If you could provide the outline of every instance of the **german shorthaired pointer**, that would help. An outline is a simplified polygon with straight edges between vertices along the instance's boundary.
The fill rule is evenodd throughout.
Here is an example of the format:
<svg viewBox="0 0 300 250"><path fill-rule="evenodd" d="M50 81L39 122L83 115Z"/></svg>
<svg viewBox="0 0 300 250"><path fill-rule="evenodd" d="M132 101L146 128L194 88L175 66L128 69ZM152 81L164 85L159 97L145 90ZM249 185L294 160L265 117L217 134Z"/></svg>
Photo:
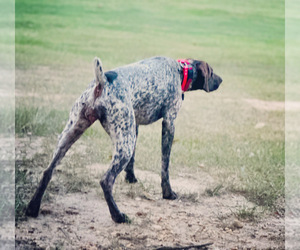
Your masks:
<svg viewBox="0 0 300 250"><path fill-rule="evenodd" d="M41 181L32 199L28 205L26 212L28 216L37 217L42 197L51 178L53 170L59 163L73 143L98 119L111 138L114 146L112 162L109 169L102 178L100 182L113 220L118 223L128 222L129 218L124 214L120 212L112 196L113 185L118 174L125 168L126 174L126 180L131 183L138 182L133 171L135 148L139 125L148 125L162 118L162 159L161 182L163 199L177 199L177 194L172 191L169 180L169 164L171 148L175 130L174 122L182 103L184 91L191 91L201 89L207 92L216 91L223 79L213 73L213 69L205 62L190 59L177 61L166 57L155 57L109 71L104 73L100 59L95 58L94 62L95 74L95 79L77 100L71 110L67 124L59 138L57 147L54 153L52 161L44 173Z"/></svg>

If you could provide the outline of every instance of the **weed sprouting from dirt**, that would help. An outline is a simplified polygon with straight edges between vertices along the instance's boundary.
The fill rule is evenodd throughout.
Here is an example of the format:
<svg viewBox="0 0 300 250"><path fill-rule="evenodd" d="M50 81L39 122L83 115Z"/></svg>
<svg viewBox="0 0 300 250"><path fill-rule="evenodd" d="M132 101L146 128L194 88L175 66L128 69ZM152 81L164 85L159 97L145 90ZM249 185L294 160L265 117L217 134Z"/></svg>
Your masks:
<svg viewBox="0 0 300 250"><path fill-rule="evenodd" d="M278 211L279 214L284 214L284 198L281 193L281 190L274 189L271 182L270 184L259 185L259 184L255 187L249 187L245 188L241 187L230 187L229 190L234 193L241 194L251 202L252 202L258 206L264 207L266 209L270 211ZM266 186L270 186L267 189Z"/></svg>
<svg viewBox="0 0 300 250"><path fill-rule="evenodd" d="M85 159L81 154L74 153L70 157L66 157L54 172L53 177L49 185L49 191L57 193L66 193L87 192L91 188L99 188L98 182L94 179L96 178L91 178L90 173L86 171L85 164Z"/></svg>
<svg viewBox="0 0 300 250"><path fill-rule="evenodd" d="M211 189L212 188L207 188L205 191L205 195L206 195L210 197L219 196L220 194L220 192L223 187L223 186L224 185L220 184L215 187Z"/></svg>
<svg viewBox="0 0 300 250"><path fill-rule="evenodd" d="M199 194L195 192L190 192L192 193L185 193L180 195L179 200L184 202L188 202L197 203L199 200Z"/></svg>
<svg viewBox="0 0 300 250"><path fill-rule="evenodd" d="M23 160L21 161L16 161L15 168L15 217L16 223L25 219L25 215L24 212L28 201L30 197L30 195L32 191L32 177L28 172L26 168L30 165L32 165L32 161L28 160Z"/></svg>
<svg viewBox="0 0 300 250"><path fill-rule="evenodd" d="M16 177L16 185L17 183L15 190L15 215L16 221L22 219L23 213L26 206L25 200L25 196L26 194L24 185L26 182L26 172L24 171L22 171L17 168L16 169L15 173Z"/></svg>
<svg viewBox="0 0 300 250"><path fill-rule="evenodd" d="M255 207L250 208L246 207L243 207L234 212L235 217L236 217L241 220L249 222L254 222L258 220L259 218L259 213L257 209L257 207L253 206Z"/></svg>
<svg viewBox="0 0 300 250"><path fill-rule="evenodd" d="M126 193L126 196L132 199L134 199L139 196L140 196L140 189L135 188L138 186L136 185L130 185L130 187Z"/></svg>
<svg viewBox="0 0 300 250"><path fill-rule="evenodd" d="M132 199L137 199L137 198L149 200L152 200L151 192L153 192L153 189L151 189L151 186L145 186L145 184L140 180L136 183L132 184L125 183L125 182L120 184L124 186L122 186L123 189L125 184L125 187L128 186L126 193L126 196Z"/></svg>

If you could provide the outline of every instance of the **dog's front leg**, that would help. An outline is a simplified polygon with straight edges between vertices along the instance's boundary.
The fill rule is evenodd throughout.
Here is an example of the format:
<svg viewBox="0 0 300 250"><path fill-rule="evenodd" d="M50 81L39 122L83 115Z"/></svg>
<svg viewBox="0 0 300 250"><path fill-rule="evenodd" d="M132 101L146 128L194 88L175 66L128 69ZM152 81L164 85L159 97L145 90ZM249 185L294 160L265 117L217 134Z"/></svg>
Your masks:
<svg viewBox="0 0 300 250"><path fill-rule="evenodd" d="M164 118L162 124L162 157L161 184L163 196L164 199L168 199L173 200L177 198L177 197L176 193L172 191L170 184L169 177L169 166L171 149L175 131L174 120Z"/></svg>

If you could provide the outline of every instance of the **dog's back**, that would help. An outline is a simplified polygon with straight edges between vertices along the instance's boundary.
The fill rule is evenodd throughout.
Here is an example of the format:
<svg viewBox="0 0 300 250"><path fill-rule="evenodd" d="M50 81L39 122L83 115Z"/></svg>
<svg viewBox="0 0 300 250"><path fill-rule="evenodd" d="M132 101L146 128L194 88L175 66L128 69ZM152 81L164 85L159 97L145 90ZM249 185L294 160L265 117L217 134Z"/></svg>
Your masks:
<svg viewBox="0 0 300 250"><path fill-rule="evenodd" d="M181 104L181 87L180 68L177 62L172 59L164 57L153 57L125 66L106 72L107 84L105 94L110 95L118 96L121 98L120 93L126 92L130 94L132 103L134 110L137 124L149 124L163 117L170 107L177 106L179 100Z"/></svg>

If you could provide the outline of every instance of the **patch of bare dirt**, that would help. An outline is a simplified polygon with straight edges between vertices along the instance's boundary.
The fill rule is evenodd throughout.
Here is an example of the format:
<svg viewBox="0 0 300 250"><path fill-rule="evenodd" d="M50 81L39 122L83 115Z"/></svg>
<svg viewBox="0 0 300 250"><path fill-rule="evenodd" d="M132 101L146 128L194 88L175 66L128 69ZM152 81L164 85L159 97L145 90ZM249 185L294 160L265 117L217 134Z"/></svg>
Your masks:
<svg viewBox="0 0 300 250"><path fill-rule="evenodd" d="M41 213L37 219L30 218L16 227L16 237L17 249L23 249L24 243L29 243L41 248L61 246L65 248L86 249L116 249L120 248L137 249L151 249L162 246L180 246L197 245L205 243L213 243L213 248L227 249L256 248L261 249L283 247L284 243L283 221L274 217L262 220L258 223L250 223L238 221L231 213L244 202L243 198L233 195L225 195L221 197L203 198L197 203L164 200L157 196L152 200L141 198L130 199L125 195L117 201L120 208L132 219L132 224L116 224L112 221L105 201L94 190L86 194L80 193L69 194L58 197L55 202L42 205Z"/></svg>
<svg viewBox="0 0 300 250"><path fill-rule="evenodd" d="M284 111L285 107L285 102L275 101L266 101L255 99L244 99L245 101L253 107L260 110L271 111Z"/></svg>
<svg viewBox="0 0 300 250"><path fill-rule="evenodd" d="M286 236L285 241L285 245L286 249L291 249L291 250L299 248L300 244L300 236L299 238L300 232L300 197L297 195L295 195L286 200L286 208L285 227L286 231L285 236Z"/></svg>
<svg viewBox="0 0 300 250"><path fill-rule="evenodd" d="M272 111L285 111L283 110L290 111L299 111L300 109L300 102L292 101L280 102L282 101L266 101L255 99L244 99L245 102L249 104L253 107L259 110Z"/></svg>
<svg viewBox="0 0 300 250"><path fill-rule="evenodd" d="M173 247L197 245L208 243L214 243L207 249L284 249L284 219L270 214L256 220L242 220L236 216L240 210L255 207L241 195L233 194L223 190L217 195L211 197L205 194L206 188L216 185L214 178L207 173L201 171L191 174L183 170L171 179L172 188L179 194L179 199L172 201L161 199L160 177L157 173L136 168L136 175L139 181L135 184L129 184L124 181L124 173L119 176L114 188L114 196L121 211L127 214L132 221L128 224L117 224L112 221L100 187L96 188L91 187L85 192L51 194L51 199L47 200L42 203L40 214L38 218L28 218L24 221L19 222L16 227L16 249L150 249L158 248L163 246ZM99 176L108 169L108 165L94 164L86 166L85 171L90 172L95 181L99 182Z"/></svg>
<svg viewBox="0 0 300 250"><path fill-rule="evenodd" d="M0 134L0 197L0 249L13 249L14 247L14 197L15 184L14 177L14 138L12 135L9 137L2 137Z"/></svg>

